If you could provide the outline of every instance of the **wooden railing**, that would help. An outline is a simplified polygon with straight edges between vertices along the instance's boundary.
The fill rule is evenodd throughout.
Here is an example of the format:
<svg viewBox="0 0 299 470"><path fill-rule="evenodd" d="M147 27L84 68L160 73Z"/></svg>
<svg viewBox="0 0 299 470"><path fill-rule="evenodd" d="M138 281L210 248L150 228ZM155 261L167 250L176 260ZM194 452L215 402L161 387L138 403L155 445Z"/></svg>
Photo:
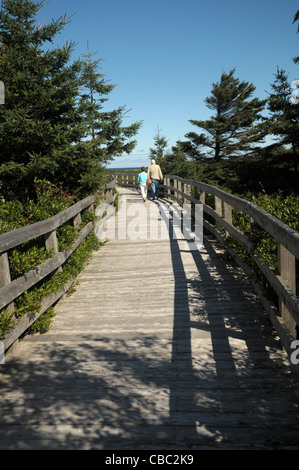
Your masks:
<svg viewBox="0 0 299 470"><path fill-rule="evenodd" d="M102 193L97 193L82 200L60 213L48 219L0 235L0 310L5 309L13 312L14 308L14 302L18 297L44 279L59 270L72 254L85 239L92 230L98 228L94 220L88 223L80 230L79 229L81 222L81 213L86 210L96 211L96 215L101 221L102 227L106 219L112 212L107 211L107 207L112 204L115 198L113 191L116 181L112 181L106 185ZM42 264L16 279L11 280L8 251L19 245L42 236L43 236L46 249L51 252L51 257ZM55 303L62 295L68 291L73 282L73 278L65 284L59 291L52 294L42 300L41 307L38 312L31 312L16 319L16 323L12 330L7 334L3 340L4 346L6 351L30 326L30 325ZM56 234L57 229L72 219L73 226L79 230L77 237L69 250L59 251ZM94 204L100 194L105 202L94 209Z"/></svg>
<svg viewBox="0 0 299 470"><path fill-rule="evenodd" d="M299 299L296 294L296 263L299 259L299 233L289 227L251 202L232 195L210 185L191 180L183 179L173 175L167 175L164 179L164 196L173 199L181 205L188 202L192 204L202 203L204 216L203 226L218 239L249 277L262 303L279 335L283 345L290 356L292 352L291 345L294 339L297 339L297 332L299 324ZM254 239L251 235L255 223L274 239L277 245L278 261L278 269L269 266L256 254ZM237 211L247 215L250 220L251 232L244 234L233 224L233 211ZM257 269L271 286L278 298L277 304L266 296L262 283L258 282L256 273ZM252 263L246 262L238 253L236 249L230 247L228 241L231 236L246 252ZM209 195L207 203L207 194Z"/></svg>
<svg viewBox="0 0 299 470"><path fill-rule="evenodd" d="M115 180L117 185L121 187L138 187L138 183L137 180L138 174L134 173L120 172L113 172L112 176Z"/></svg>
<svg viewBox="0 0 299 470"><path fill-rule="evenodd" d="M165 175L163 184L159 188L164 197L175 201L181 205L190 203L194 214L194 204L203 204L203 227L211 233L226 249L248 276L265 310L268 314L281 340L283 346L290 356L292 352L291 344L298 337L299 317L299 299L296 293L296 265L299 259L299 233L292 229L251 202L232 195L216 187L193 180L184 179L174 175ZM276 241L277 249L278 270L265 263L257 254L253 234L255 223ZM250 231L245 234L238 227L233 225L233 211L242 213L248 217L250 225ZM119 185L128 186L137 186L136 175L126 174L114 175ZM265 293L264 283L258 279L261 278L269 283L278 301L269 299L269 295ZM240 256L239 251L228 242L232 239L246 252L248 259L244 260L244 256Z"/></svg>

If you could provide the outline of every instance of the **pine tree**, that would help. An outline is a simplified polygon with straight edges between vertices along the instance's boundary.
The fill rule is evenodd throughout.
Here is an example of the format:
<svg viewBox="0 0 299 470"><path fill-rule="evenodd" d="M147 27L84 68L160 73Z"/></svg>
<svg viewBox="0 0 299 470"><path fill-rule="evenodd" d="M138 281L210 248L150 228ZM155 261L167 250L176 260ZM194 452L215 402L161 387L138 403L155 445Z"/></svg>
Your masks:
<svg viewBox="0 0 299 470"><path fill-rule="evenodd" d="M154 143L155 147L149 149L149 158L155 160L157 164L162 165L163 165L164 151L166 149L168 141L167 140L165 136L161 136L161 130L158 126L154 139Z"/></svg>
<svg viewBox="0 0 299 470"><path fill-rule="evenodd" d="M53 21L49 24L40 26L36 24L36 16L43 4L38 2L19 0L4 0L0 16L1 40L1 51L0 60L1 78L5 84L5 106L0 107L0 145L1 165L0 170L1 192L12 197L17 196L24 198L30 196L34 176L43 176L51 178L59 169L60 152L77 139L79 134L80 117L75 110L79 64L67 65L74 45L70 43L61 48L46 50L46 46L52 42L56 34L60 32L70 20L65 16Z"/></svg>
<svg viewBox="0 0 299 470"><path fill-rule="evenodd" d="M115 85L109 84L105 81L104 76L100 71L102 59L92 60L92 57L98 53L90 52L88 41L87 44L88 53L83 55L83 59L81 63L80 94L80 111L85 115L86 129L86 137L89 138L95 139L98 134L98 129L95 129L98 122L101 122L103 118L101 112L103 104L109 99L105 97L110 94L113 89L114 89Z"/></svg>
<svg viewBox="0 0 299 470"><path fill-rule="evenodd" d="M271 86L273 91L269 95L268 104L268 108L270 112L270 117L266 123L271 134L278 137L279 140L278 145L291 146L293 167L296 175L298 171L298 166L299 132L299 104L293 104L292 97L293 90L289 82L285 70L278 68L274 82Z"/></svg>
<svg viewBox="0 0 299 470"><path fill-rule="evenodd" d="M191 120L188 122L205 131L200 134L193 132L188 133L185 137L190 140L183 142L184 149L190 156L196 160L200 160L204 159L208 156L213 157L217 160L227 157L250 153L254 149L256 144L262 139L261 128L255 122L260 118L259 114L263 109L266 103L256 98L250 99L256 87L248 82L240 82L240 80L234 77L234 69L228 74L223 72L220 82L213 84L211 95L204 100L208 108L215 112L215 115L205 121L201 120Z"/></svg>
<svg viewBox="0 0 299 470"><path fill-rule="evenodd" d="M104 110L103 106L115 85L107 84L102 73L98 69L99 61L93 61L89 52L86 59L70 62L75 43L69 42L65 46L47 49L52 44L56 34L60 32L71 19L63 16L47 25L38 25L35 17L44 4L30 0L4 0L0 18L1 35L0 58L1 80L5 82L6 94L5 106L0 106L0 191L6 197L26 199L33 196L34 178L47 179L81 198L99 188L106 177L105 163L124 152L130 153L137 143L131 138L136 135L141 124L140 122L127 126L122 125L126 115L124 107L109 111Z"/></svg>
<svg viewBox="0 0 299 470"><path fill-rule="evenodd" d="M171 147L171 152L167 152L164 157L163 161L162 166L163 173L177 175L183 178L188 178L191 168L192 170L191 163L188 159L186 154L183 150L183 146L179 140L176 145Z"/></svg>

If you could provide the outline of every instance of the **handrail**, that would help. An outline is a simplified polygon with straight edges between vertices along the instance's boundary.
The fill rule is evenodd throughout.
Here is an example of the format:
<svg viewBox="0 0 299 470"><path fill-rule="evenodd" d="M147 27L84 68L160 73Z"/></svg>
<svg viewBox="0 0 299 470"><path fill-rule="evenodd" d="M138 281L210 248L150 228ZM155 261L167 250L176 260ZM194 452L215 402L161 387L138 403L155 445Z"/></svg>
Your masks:
<svg viewBox="0 0 299 470"><path fill-rule="evenodd" d="M264 308L269 315L286 351L291 355L291 345L293 340L297 338L297 331L299 324L299 299L296 293L296 262L299 258L299 233L251 202L232 195L216 187L193 180L184 179L174 175L165 175L163 189L167 196L176 200L179 204L183 204L182 197L185 203L193 204L202 203L204 216L203 226L216 237L238 264L247 274ZM256 255L253 240L241 232L233 225L232 214L232 208L246 214L250 217L251 230L255 223L268 233L277 243L278 257L278 270L269 266ZM257 280L253 268L238 255L235 249L231 248L227 242L229 237L233 238L247 253L253 264L267 280L278 297L278 307L265 296L263 287ZM206 203L206 192L214 196L214 208ZM214 225L206 219L206 214L214 220ZM218 228L218 224L226 231L224 236Z"/></svg>
<svg viewBox="0 0 299 470"><path fill-rule="evenodd" d="M48 233L52 232L65 223L76 216L88 207L92 205L98 197L98 192L76 203L65 210L48 219L28 225L12 231L0 235L0 254L21 244ZM105 185L105 190L110 189L115 183L111 182Z"/></svg>
<svg viewBox="0 0 299 470"><path fill-rule="evenodd" d="M116 182L117 186L124 187L128 186L129 187L137 187L138 183L137 179L138 175L135 173L130 173L119 171L120 172L114 171L111 176L113 177Z"/></svg>
<svg viewBox="0 0 299 470"><path fill-rule="evenodd" d="M297 339L297 330L299 330L299 299L296 293L296 263L299 259L299 233L251 202L228 193L214 186L191 179L182 178L176 175L165 175L163 183L160 187L164 197L176 201L179 205L190 204L194 211L194 204L202 204L204 217L203 222L203 227L213 234L248 276L263 306L275 328L287 353L291 355L291 345L293 340ZM233 224L232 209L239 211L249 216L251 230L255 223L271 236L277 244L278 260L278 269L275 269L267 264L257 256L253 239L243 233ZM119 186L137 186L137 175L126 173L112 173ZM263 286L257 279L256 270L264 276L276 294L278 300L277 305L266 297ZM245 262L233 248L228 243L230 237L245 250L251 263ZM206 194L210 194L213 200L213 207L206 202Z"/></svg>
<svg viewBox="0 0 299 470"><path fill-rule="evenodd" d="M79 229L81 222L81 213L86 209L94 212L94 203L99 196L103 195L107 206L114 201L113 188L115 185L115 179L108 184L106 184L102 192L97 192L73 205L67 209L48 219L5 233L0 235L0 310L4 308L12 313L14 309L14 301L26 291L48 276L54 273L63 266L66 261L91 232L96 229L96 225L95 221L91 221L81 228L76 239L70 248L60 252L58 249L58 244L56 234L56 230L71 219L75 228ZM9 250L21 244L37 238L43 236L46 249L53 255L40 265L16 279L11 280L9 264L8 250ZM7 334L3 341L6 350L13 344L13 342L17 339L25 332L34 321L60 298L70 287L74 280L71 280L62 287L59 291L52 294L47 297L41 302L41 306L38 312L31 312L19 318L12 330ZM96 213L98 219L106 213L105 207Z"/></svg>

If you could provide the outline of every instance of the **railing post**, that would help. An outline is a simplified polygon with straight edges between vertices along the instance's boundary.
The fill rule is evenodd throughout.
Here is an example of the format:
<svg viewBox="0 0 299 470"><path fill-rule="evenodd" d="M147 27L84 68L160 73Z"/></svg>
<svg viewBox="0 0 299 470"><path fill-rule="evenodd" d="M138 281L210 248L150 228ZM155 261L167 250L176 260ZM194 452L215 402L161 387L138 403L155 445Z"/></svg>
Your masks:
<svg viewBox="0 0 299 470"><path fill-rule="evenodd" d="M173 181L174 192L173 190L174 195L177 199L177 196L178 198L176 190L178 186L178 182L175 178Z"/></svg>
<svg viewBox="0 0 299 470"><path fill-rule="evenodd" d="M215 209L216 213L220 216L222 216L222 200L216 196L215 197Z"/></svg>
<svg viewBox="0 0 299 470"><path fill-rule="evenodd" d="M215 196L215 211L221 218L223 215L222 205L222 201L219 197ZM216 222L216 226L221 228L221 224L217 223Z"/></svg>
<svg viewBox="0 0 299 470"><path fill-rule="evenodd" d="M293 292L296 294L296 265L295 256L286 249L283 245L279 244L278 247L278 259L279 273L282 278ZM282 301L280 299L280 312L284 321L284 322L294 338L297 339L297 330L296 323L292 316Z"/></svg>
<svg viewBox="0 0 299 470"><path fill-rule="evenodd" d="M73 222L74 228L78 230L80 228L81 220L81 214L80 212L75 216L73 218Z"/></svg>
<svg viewBox="0 0 299 470"><path fill-rule="evenodd" d="M167 197L167 198L171 196L171 190L168 188L167 189L166 193ZM166 183L167 187L171 186L170 185L170 178L166 178Z"/></svg>
<svg viewBox="0 0 299 470"><path fill-rule="evenodd" d="M232 209L230 205L228 203L224 202L223 202L224 220L230 224L232 224ZM227 238L229 237L229 233L226 229L225 231L225 237Z"/></svg>
<svg viewBox="0 0 299 470"><path fill-rule="evenodd" d="M184 183L184 192L185 194L190 196L191 194L191 186L188 184ZM190 200L184 197L184 204L190 204Z"/></svg>
<svg viewBox="0 0 299 470"><path fill-rule="evenodd" d="M11 281L10 269L9 264L8 254L6 252L0 255L0 288L6 286L4 285L8 285ZM6 311L13 312L14 308L14 304L13 302L6 307Z"/></svg>
<svg viewBox="0 0 299 470"><path fill-rule="evenodd" d="M200 202L203 204L205 204L205 191L200 190L199 197Z"/></svg>
<svg viewBox="0 0 299 470"><path fill-rule="evenodd" d="M53 231L45 234L44 237L45 244L47 251L52 251L54 255L58 253L59 251L58 247L58 243L56 234L56 230ZM55 271L58 272L58 273L62 271L62 267L61 266Z"/></svg>
<svg viewBox="0 0 299 470"><path fill-rule="evenodd" d="M56 234L56 230L53 231L48 233L47 232L44 236L45 244L47 251L49 251L53 250L54 255L55 254L58 253L58 243Z"/></svg>
<svg viewBox="0 0 299 470"><path fill-rule="evenodd" d="M94 213L94 203L93 203L87 208L88 212Z"/></svg>
<svg viewBox="0 0 299 470"><path fill-rule="evenodd" d="M182 191L182 185L181 181L178 181L177 184L177 189L180 191ZM181 198L181 194L179 194L178 197Z"/></svg>

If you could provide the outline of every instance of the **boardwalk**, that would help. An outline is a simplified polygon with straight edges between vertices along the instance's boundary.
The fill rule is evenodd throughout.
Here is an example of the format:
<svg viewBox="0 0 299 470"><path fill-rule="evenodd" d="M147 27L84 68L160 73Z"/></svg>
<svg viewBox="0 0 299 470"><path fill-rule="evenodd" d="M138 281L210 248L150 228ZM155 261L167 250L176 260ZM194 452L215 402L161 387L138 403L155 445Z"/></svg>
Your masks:
<svg viewBox="0 0 299 470"><path fill-rule="evenodd" d="M113 238L98 251L78 278L79 283L74 293L62 299L57 306L52 328L47 334L26 337L0 368L1 390L0 449L175 449L299 449L299 378L292 370L279 342L246 279L221 256L221 251L207 239L199 250L191 250L183 239L133 239L128 237L119 239ZM141 203L140 195L134 190L121 190L126 197L128 218L127 227L134 225L133 209L138 201L145 226L153 215L150 209L154 202ZM110 235L118 221L117 217L109 220Z"/></svg>

